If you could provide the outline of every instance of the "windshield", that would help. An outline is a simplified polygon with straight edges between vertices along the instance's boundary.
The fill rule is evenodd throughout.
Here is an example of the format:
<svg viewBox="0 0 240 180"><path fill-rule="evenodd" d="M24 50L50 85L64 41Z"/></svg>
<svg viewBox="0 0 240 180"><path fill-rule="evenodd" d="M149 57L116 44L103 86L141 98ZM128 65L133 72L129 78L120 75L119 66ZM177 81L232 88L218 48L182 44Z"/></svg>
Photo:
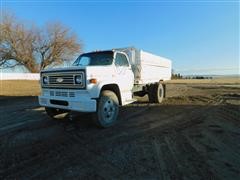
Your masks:
<svg viewBox="0 0 240 180"><path fill-rule="evenodd" d="M111 51L104 51L100 52L96 52L83 54L79 56L73 64L75 66L90 66L107 65L111 65L113 60L113 52Z"/></svg>

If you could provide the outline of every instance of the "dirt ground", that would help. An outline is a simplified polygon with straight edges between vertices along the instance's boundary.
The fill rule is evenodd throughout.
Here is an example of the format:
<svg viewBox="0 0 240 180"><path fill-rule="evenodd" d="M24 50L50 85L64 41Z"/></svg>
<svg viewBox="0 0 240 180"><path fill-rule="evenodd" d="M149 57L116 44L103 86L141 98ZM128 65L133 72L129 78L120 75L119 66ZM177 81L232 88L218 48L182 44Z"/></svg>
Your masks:
<svg viewBox="0 0 240 180"><path fill-rule="evenodd" d="M146 96L138 102L121 108L118 123L113 127L106 129L98 129L91 122L91 114L72 113L72 122L64 115L55 121L47 117L43 108L39 107L36 96L1 96L0 103L0 179L129 179L236 179L240 179L240 88L237 84L230 85L206 83L202 84L192 83L169 83L167 87L167 96L163 104L148 104Z"/></svg>

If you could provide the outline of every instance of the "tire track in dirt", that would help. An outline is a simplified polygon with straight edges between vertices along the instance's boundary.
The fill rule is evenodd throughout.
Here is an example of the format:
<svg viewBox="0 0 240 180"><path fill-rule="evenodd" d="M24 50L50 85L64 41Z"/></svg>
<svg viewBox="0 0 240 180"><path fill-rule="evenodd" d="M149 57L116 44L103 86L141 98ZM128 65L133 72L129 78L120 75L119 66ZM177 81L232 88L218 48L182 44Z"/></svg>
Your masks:
<svg viewBox="0 0 240 180"><path fill-rule="evenodd" d="M186 138L180 133L170 134L172 135L166 137L167 144L172 148L173 154L177 160L177 165L178 163L181 170L180 170L184 175L184 180L185 178L190 179L207 179L211 177L211 179L220 179L216 174L212 172L209 166L206 162L206 159L200 154L196 151L196 150Z"/></svg>
<svg viewBox="0 0 240 180"><path fill-rule="evenodd" d="M45 159L42 157L42 154L37 154L37 155L30 158L18 164L8 168L4 171L0 171L0 175L3 177L4 175L11 174L13 175L12 172L14 170L15 177L19 177L20 174L28 174L27 171L32 171L31 168L28 168L28 170L23 170L25 166L30 166L33 162L37 161L41 162ZM41 149L44 150L43 153L51 154L49 156L45 157L46 159L46 161L48 161L50 157L52 153L53 151L60 152L55 149L54 149L47 153L45 147L46 146L48 146L48 149L52 149L56 144L59 144L59 142L57 143L55 142L50 146L44 142L43 143L39 143L39 141L37 144L33 144L30 146L26 146L22 147L20 152L17 153L20 154L24 154L24 152L29 152L34 151L33 148L36 152L37 151L36 149ZM60 142L61 146L60 146L55 147L59 150L59 149L64 152L66 148L74 145L77 143L79 143L79 141L75 141L73 143L73 136L69 136L69 134L64 134L68 136L68 138L64 140L67 142L71 142L72 143L62 144ZM86 128L84 131L78 134L89 133ZM16 136L16 133L18 130L17 128L15 132L12 132L12 136L14 133ZM26 129L22 129L18 131L22 132L20 131L26 131L27 127ZM134 114L136 115L136 111ZM65 163L63 160L63 164ZM76 153L74 156L75 157ZM76 136L75 139L76 140Z"/></svg>
<svg viewBox="0 0 240 180"><path fill-rule="evenodd" d="M69 141L73 143L65 145L64 143L64 147L68 146L72 146L73 144L77 144L81 146L85 145L84 144L79 137L79 134L73 133L71 131L70 135L68 134L67 133L68 137L67 139L68 143ZM61 164L67 164L65 163L68 163L63 160L62 159L65 159L61 157L62 162L60 165L58 162L59 166L56 167L56 168L60 166L61 167L62 165ZM104 144L105 139L104 139L101 141L96 142L99 144ZM95 160L98 159L99 159L100 155L95 155ZM76 157L78 154L78 153L74 153L74 156L72 158ZM50 174L48 173L50 172L46 173L46 171L42 171L44 172L40 174L48 174ZM92 147L90 152L97 153L96 152L92 150ZM99 160L103 163L104 161L104 159ZM91 153L92 154L87 156L93 156L93 154ZM67 160L68 159L71 157L67 156ZM116 169L115 172L118 172L118 169ZM109 162L106 162L106 164L109 164ZM54 171L52 168L50 171ZM66 133L64 136L66 137ZM79 151L81 149L80 147ZM64 148L63 151L65 151ZM80 153L81 155L82 153L82 152ZM42 158L41 161L43 161ZM96 147L95 145L94 148ZM47 160L48 162L48 157ZM57 154L59 154L58 152ZM34 160L36 160L35 158ZM52 157L51 158L52 160Z"/></svg>

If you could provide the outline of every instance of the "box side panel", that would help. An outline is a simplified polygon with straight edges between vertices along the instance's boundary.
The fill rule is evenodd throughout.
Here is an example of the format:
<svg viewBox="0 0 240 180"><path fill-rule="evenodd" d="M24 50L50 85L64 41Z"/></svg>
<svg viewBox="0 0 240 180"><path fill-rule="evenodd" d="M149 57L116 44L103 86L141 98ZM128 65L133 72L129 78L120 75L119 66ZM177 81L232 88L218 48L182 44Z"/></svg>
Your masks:
<svg viewBox="0 0 240 180"><path fill-rule="evenodd" d="M150 83L157 82L160 80L170 80L171 78L171 61L165 58L148 53L141 50L140 53L140 67L141 65L140 74L140 83L145 84Z"/></svg>

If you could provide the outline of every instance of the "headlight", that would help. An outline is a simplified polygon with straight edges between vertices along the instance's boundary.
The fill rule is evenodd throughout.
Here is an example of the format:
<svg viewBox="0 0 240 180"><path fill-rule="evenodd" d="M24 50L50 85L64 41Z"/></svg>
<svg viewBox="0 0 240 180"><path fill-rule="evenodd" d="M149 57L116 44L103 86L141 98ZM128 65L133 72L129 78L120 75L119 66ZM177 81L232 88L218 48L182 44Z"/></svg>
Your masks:
<svg viewBox="0 0 240 180"><path fill-rule="evenodd" d="M76 76L75 77L75 84L82 84L82 76L78 75Z"/></svg>
<svg viewBox="0 0 240 180"><path fill-rule="evenodd" d="M48 84L49 80L48 82L48 78L49 77L45 76L43 78L43 84Z"/></svg>

